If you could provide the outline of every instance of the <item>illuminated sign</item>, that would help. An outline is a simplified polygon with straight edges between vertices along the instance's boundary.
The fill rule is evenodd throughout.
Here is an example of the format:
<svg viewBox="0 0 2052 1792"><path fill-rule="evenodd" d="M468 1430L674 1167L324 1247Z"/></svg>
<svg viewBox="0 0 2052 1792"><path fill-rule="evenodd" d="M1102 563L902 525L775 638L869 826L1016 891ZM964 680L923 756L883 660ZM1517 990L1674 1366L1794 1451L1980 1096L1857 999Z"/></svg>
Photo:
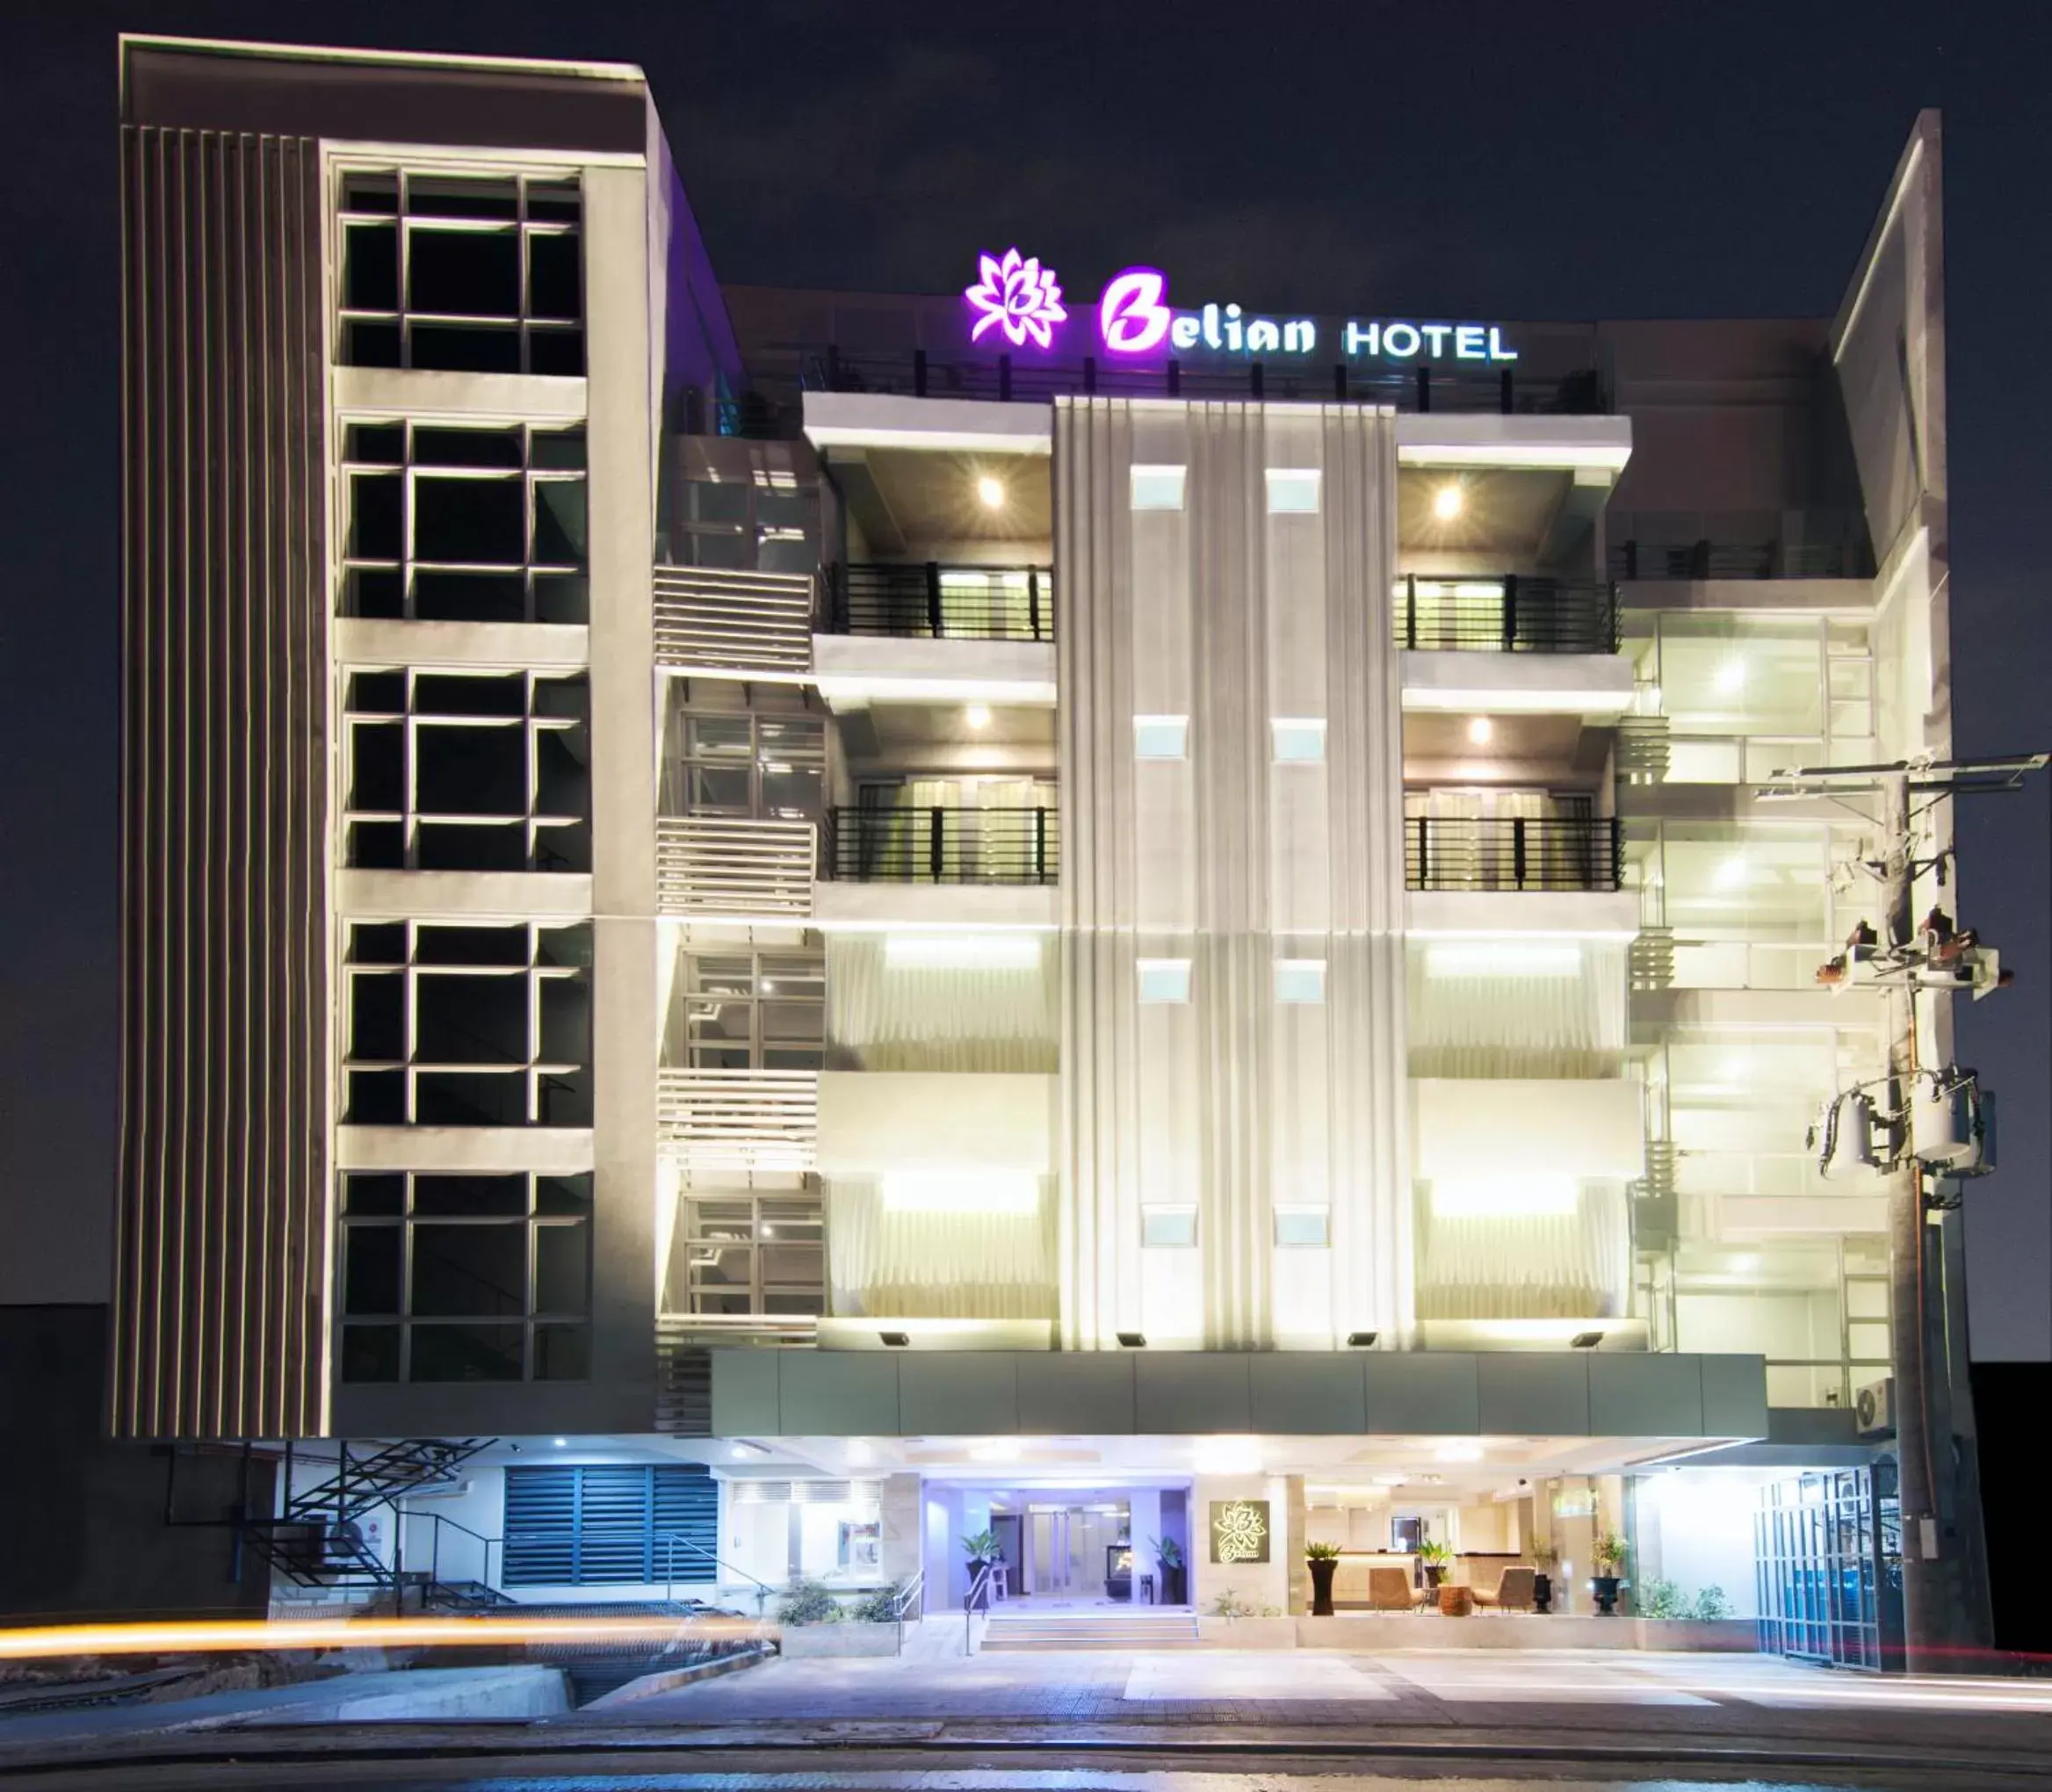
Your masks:
<svg viewBox="0 0 2052 1792"><path fill-rule="evenodd" d="M1210 1502L1210 1558L1215 1564L1265 1563L1269 1560L1270 1502L1261 1500L1234 1499Z"/></svg>
<svg viewBox="0 0 2052 1792"><path fill-rule="evenodd" d="M1167 275L1158 268L1134 265L1109 280L1095 308L1097 348L1116 358L1176 356L1261 358L1313 356L1323 342L1346 361L1378 361L1400 365L1443 361L1503 365L1518 360L1517 351L1504 342L1500 326L1480 323L1345 319L1330 330L1319 318L1248 314L1238 302L1207 302L1193 309L1170 306ZM1052 348L1056 328L1070 319L1054 270L1013 247L1001 257L981 255L979 281L964 292L973 318L969 338L973 343L998 333L1015 347Z"/></svg>

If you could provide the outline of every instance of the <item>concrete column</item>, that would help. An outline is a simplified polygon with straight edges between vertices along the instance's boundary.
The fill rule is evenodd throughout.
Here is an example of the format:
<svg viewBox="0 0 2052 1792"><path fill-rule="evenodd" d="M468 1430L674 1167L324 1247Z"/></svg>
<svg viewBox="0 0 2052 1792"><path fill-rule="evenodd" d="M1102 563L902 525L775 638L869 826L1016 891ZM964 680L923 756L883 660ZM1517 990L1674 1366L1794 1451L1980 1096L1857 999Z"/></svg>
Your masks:
<svg viewBox="0 0 2052 1792"><path fill-rule="evenodd" d="M909 1580L921 1572L922 1550L922 1479L918 1474L889 1475L884 1482L880 1512L881 1531L880 1565L884 1579L895 1586Z"/></svg>

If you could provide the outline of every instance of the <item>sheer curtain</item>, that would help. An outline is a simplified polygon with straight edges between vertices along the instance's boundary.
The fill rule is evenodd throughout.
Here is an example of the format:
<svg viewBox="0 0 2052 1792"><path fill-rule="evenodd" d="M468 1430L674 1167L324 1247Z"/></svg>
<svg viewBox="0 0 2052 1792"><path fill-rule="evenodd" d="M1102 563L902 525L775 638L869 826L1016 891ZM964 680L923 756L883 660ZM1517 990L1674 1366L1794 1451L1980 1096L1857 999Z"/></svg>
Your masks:
<svg viewBox="0 0 2052 1792"><path fill-rule="evenodd" d="M988 936L986 964L890 963L887 938L857 935L828 935L827 953L828 1064L834 1068L889 1071L1055 1073L1059 1068L1059 944L1051 936L1008 935Z"/></svg>
<svg viewBox="0 0 2052 1792"><path fill-rule="evenodd" d="M1597 1319L1621 1316L1629 1307L1630 1246L1626 1188L1621 1181L1591 1181L1582 1184L1576 1212L1556 1216L1434 1216L1427 1189L1421 1188L1417 1209L1420 1246L1417 1311L1421 1319Z"/></svg>
<svg viewBox="0 0 2052 1792"><path fill-rule="evenodd" d="M1012 1319L1054 1319L1058 1313L1054 1207L1044 1178L1037 1210L1030 1213L902 1212L886 1210L877 1181L835 1176L827 1181L829 1278L833 1313L837 1317Z"/></svg>
<svg viewBox="0 0 2052 1792"><path fill-rule="evenodd" d="M1614 941L1523 943L1481 940L1412 941L1407 952L1409 1074L1422 1078L1605 1078L1621 1075L1629 1035L1628 944Z"/></svg>

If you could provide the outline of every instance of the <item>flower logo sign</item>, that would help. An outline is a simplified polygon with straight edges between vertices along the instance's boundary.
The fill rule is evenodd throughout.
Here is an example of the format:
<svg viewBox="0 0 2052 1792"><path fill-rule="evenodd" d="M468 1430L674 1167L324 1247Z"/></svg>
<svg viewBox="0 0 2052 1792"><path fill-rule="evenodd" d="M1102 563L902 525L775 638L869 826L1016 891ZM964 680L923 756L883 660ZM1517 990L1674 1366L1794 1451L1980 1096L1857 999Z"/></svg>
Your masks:
<svg viewBox="0 0 2052 1792"><path fill-rule="evenodd" d="M1269 1559L1269 1503L1262 1500L1234 1499L1210 1503L1211 1560L1218 1564L1265 1563Z"/></svg>
<svg viewBox="0 0 2052 1792"><path fill-rule="evenodd" d="M979 257L979 281L965 291L964 296L978 316L970 334L974 342L995 328L1014 345L1022 348L1030 340L1042 350L1051 346L1053 326L1068 319L1055 272L1036 258L1022 258L1015 246L1001 259L986 253Z"/></svg>

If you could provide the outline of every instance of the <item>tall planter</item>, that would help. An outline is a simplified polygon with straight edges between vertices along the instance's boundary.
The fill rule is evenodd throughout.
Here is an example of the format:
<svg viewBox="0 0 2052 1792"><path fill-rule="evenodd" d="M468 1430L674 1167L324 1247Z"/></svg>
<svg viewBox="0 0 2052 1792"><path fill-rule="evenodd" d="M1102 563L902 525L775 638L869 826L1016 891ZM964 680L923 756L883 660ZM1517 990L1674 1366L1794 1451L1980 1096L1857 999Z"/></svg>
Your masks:
<svg viewBox="0 0 2052 1792"><path fill-rule="evenodd" d="M1160 1565L1162 1604L1179 1606L1188 1603L1186 1581L1187 1569L1183 1564L1171 1564L1164 1563Z"/></svg>
<svg viewBox="0 0 2052 1792"><path fill-rule="evenodd" d="M1308 1563L1312 1591L1311 1616L1333 1616L1333 1589L1338 1562L1333 1558L1311 1558Z"/></svg>

